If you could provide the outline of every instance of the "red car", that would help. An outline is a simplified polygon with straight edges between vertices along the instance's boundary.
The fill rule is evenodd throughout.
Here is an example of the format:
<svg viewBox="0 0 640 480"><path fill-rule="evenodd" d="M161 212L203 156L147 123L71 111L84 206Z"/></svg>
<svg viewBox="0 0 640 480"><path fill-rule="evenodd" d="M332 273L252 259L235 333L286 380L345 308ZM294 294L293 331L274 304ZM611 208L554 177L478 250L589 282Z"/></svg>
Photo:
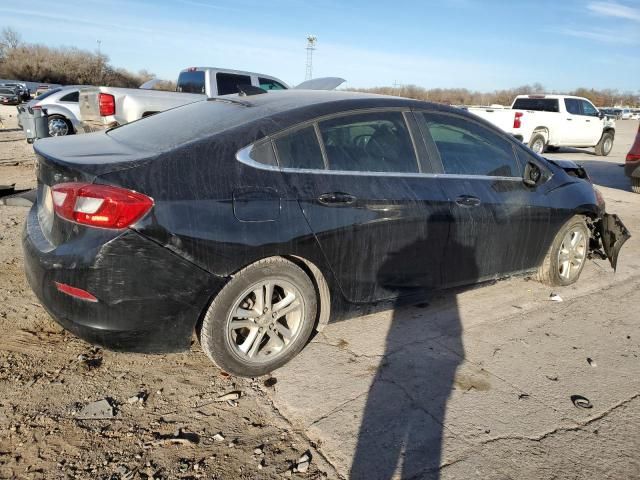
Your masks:
<svg viewBox="0 0 640 480"><path fill-rule="evenodd" d="M636 193L640 193L640 127L636 136L635 141L626 157L625 168L625 174L632 179L631 180L632 191Z"/></svg>

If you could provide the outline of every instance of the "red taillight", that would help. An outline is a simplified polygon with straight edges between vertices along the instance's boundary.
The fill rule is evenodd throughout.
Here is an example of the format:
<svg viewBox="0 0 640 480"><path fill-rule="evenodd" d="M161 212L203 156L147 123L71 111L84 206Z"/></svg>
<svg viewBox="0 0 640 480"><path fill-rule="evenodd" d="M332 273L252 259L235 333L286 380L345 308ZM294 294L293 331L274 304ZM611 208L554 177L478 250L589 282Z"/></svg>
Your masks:
<svg viewBox="0 0 640 480"><path fill-rule="evenodd" d="M59 217L81 224L96 227L116 229L123 229L134 223L149 211L153 205L153 200L145 195L129 190L113 186L78 183L64 183L53 186L51 193L55 212Z"/></svg>
<svg viewBox="0 0 640 480"><path fill-rule="evenodd" d="M101 116L109 116L115 114L115 99L113 95L104 93L99 93L99 108Z"/></svg>
<svg viewBox="0 0 640 480"><path fill-rule="evenodd" d="M636 136L635 141L626 157L626 162L635 162L640 160L640 126L638 132Z"/></svg>
<svg viewBox="0 0 640 480"><path fill-rule="evenodd" d="M513 128L521 128L521 119L523 116L523 112L515 112L513 126Z"/></svg>
<svg viewBox="0 0 640 480"><path fill-rule="evenodd" d="M98 299L93 295L85 290L62 283L58 282L54 282L57 290L61 292L76 298L92 302L98 302Z"/></svg>

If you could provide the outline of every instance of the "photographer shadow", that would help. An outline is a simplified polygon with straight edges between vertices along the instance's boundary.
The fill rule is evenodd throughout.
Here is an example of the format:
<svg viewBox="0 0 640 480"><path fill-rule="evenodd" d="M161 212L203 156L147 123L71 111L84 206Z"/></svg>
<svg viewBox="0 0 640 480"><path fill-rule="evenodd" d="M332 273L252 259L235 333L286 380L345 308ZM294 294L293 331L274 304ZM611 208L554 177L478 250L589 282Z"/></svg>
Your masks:
<svg viewBox="0 0 640 480"><path fill-rule="evenodd" d="M393 306L393 317L385 342L385 352L369 390L358 436L356 449L351 467L350 478L356 480L364 479L419 478L438 479L441 464L443 443L446 437L445 416L448 399L456 381L456 371L464 359L461 322L455 293L445 293L434 303L407 307L407 292L411 286L403 285L403 274L396 260L412 254L416 263L412 268L420 268L420 252L436 247L428 236L412 243L389 257L380 269L378 277L379 283L397 294ZM471 284L478 277L475 248L454 243L443 246L443 258L454 258L444 268L463 269ZM438 275L442 282L456 275L455 271ZM446 214L451 233L455 227L453 218Z"/></svg>

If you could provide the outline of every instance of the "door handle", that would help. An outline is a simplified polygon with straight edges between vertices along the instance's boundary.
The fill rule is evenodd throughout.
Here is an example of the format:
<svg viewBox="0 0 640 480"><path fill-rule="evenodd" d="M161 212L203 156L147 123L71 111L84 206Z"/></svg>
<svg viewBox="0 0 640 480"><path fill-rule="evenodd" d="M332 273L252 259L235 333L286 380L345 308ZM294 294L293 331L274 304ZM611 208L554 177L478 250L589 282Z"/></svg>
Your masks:
<svg viewBox="0 0 640 480"><path fill-rule="evenodd" d="M587 119L586 122L591 122L591 120Z"/></svg>
<svg viewBox="0 0 640 480"><path fill-rule="evenodd" d="M567 121L572 121L572 118L567 118Z"/></svg>
<svg viewBox="0 0 640 480"><path fill-rule="evenodd" d="M353 204L356 200L356 197L350 194L342 192L333 192L320 195L318 198L319 203L328 206L340 206Z"/></svg>
<svg viewBox="0 0 640 480"><path fill-rule="evenodd" d="M480 205L481 202L479 198L473 196L467 195L462 195L456 199L456 204L457 204L464 207L474 207Z"/></svg>

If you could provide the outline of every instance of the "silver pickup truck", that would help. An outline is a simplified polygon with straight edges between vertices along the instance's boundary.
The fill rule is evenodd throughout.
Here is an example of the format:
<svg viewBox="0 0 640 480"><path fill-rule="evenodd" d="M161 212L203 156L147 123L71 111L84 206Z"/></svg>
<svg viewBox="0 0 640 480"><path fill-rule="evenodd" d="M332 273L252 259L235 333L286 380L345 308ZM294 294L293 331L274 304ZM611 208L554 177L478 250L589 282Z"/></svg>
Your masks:
<svg viewBox="0 0 640 480"><path fill-rule="evenodd" d="M206 67L193 67L182 70L179 75L176 92L154 90L108 87L85 87L80 92L80 111L82 128L85 132L99 130L128 123L165 110L214 96L238 93L238 87L249 85L267 90L278 90L291 88L281 80L268 75L250 72ZM298 89L331 90L342 84L346 80L336 77L329 77L310 80L294 87Z"/></svg>

